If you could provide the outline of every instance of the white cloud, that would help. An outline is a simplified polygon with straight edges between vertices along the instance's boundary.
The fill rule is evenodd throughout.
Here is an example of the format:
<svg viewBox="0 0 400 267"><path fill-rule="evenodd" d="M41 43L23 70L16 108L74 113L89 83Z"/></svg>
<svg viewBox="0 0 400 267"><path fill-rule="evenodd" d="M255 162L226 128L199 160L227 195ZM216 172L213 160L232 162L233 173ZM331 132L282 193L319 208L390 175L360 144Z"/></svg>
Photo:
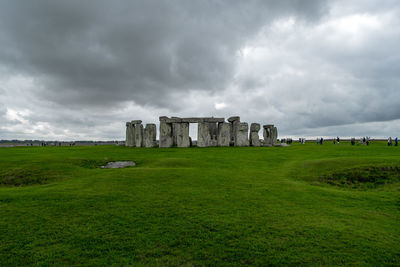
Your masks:
<svg viewBox="0 0 400 267"><path fill-rule="evenodd" d="M198 3L194 6L187 4L179 8L167 4L163 15L148 6L143 10L152 20L143 19L139 24L127 17L126 21L114 16L125 10L120 6L103 17L83 4L80 12L64 13L54 5L45 5L52 11L57 11L60 18L66 18L68 27L42 24L45 33L35 32L28 40L20 31L26 24L3 15L1 19L0 44L8 49L0 50L0 138L77 140L82 139L124 139L125 121L140 119L145 123L158 123L158 116L222 116L241 115L242 121L277 124L281 135L320 136L362 135L381 136L394 135L399 130L395 122L400 116L400 107L397 102L400 97L400 58L397 51L400 44L400 8L396 1L330 1L327 7L316 0L304 9L300 6L274 4L274 2L244 4L236 6L228 4L219 9ZM4 46L21 37L18 46ZM270 7L267 18L262 18L266 7ZM65 36L69 36L68 42L63 42ZM69 20L72 15L77 16L75 20ZM39 7L35 12L43 12Z"/></svg>

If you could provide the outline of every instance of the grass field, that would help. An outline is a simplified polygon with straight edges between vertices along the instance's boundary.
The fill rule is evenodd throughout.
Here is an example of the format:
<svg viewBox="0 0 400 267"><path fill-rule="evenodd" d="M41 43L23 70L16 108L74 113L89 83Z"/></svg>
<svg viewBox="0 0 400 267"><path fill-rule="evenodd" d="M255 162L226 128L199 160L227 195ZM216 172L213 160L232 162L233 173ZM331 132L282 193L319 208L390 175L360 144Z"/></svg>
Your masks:
<svg viewBox="0 0 400 267"><path fill-rule="evenodd" d="M153 266L176 265L265 265L269 264L342 265L400 265L400 147L387 147L384 142L368 146L351 146L347 143L339 145L294 144L290 147L258 148L224 148L152 149L109 146L85 147L25 147L0 149L0 266L7 266L32 264L45 265L111 265L146 265ZM100 169L101 164L113 160L134 160L138 166L122 169Z"/></svg>

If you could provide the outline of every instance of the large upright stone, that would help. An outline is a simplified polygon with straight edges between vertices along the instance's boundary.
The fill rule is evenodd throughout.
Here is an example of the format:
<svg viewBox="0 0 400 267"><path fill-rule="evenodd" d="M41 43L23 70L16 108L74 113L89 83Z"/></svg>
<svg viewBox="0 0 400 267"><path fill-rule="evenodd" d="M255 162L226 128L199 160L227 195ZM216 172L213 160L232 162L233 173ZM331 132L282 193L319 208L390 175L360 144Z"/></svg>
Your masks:
<svg viewBox="0 0 400 267"><path fill-rule="evenodd" d="M276 144L277 142L278 134L277 127L273 127L272 134L272 140L273 144Z"/></svg>
<svg viewBox="0 0 400 267"><path fill-rule="evenodd" d="M223 122L218 124L218 130L217 145L220 146L230 146L231 138L231 125L232 124Z"/></svg>
<svg viewBox="0 0 400 267"><path fill-rule="evenodd" d="M134 124L130 123L132 122L127 122L126 125L126 141L125 145L128 147L133 147L135 146L134 131Z"/></svg>
<svg viewBox="0 0 400 267"><path fill-rule="evenodd" d="M263 126L264 130L263 134L264 138L264 144L267 146L271 146L277 143L277 135L278 137L277 128L273 126L275 125L265 125Z"/></svg>
<svg viewBox="0 0 400 267"><path fill-rule="evenodd" d="M180 122L173 122L172 124L171 122L172 128L172 135L173 145L171 146L176 147L177 145L177 132L180 130L178 129L180 126Z"/></svg>
<svg viewBox="0 0 400 267"><path fill-rule="evenodd" d="M161 148L165 148L172 147L173 145L172 125L171 123L167 123L168 117L163 116L159 118L160 120L160 132L159 147Z"/></svg>
<svg viewBox="0 0 400 267"><path fill-rule="evenodd" d="M210 124L207 122L202 122L198 123L198 137L197 146L200 147L208 147L212 144L211 143Z"/></svg>
<svg viewBox="0 0 400 267"><path fill-rule="evenodd" d="M126 122L126 133L125 146L129 147L130 145L131 140L130 137L130 122Z"/></svg>
<svg viewBox="0 0 400 267"><path fill-rule="evenodd" d="M144 133L143 125L141 124L135 124L135 131L134 129L135 137L135 141L136 147L143 147L143 131Z"/></svg>
<svg viewBox="0 0 400 267"><path fill-rule="evenodd" d="M210 144L208 145L213 146L217 146L218 129L218 127L216 123L214 122L209 122L209 126L210 136L211 137Z"/></svg>
<svg viewBox="0 0 400 267"><path fill-rule="evenodd" d="M156 132L157 134L156 125L154 124L146 124L146 126L144 130L144 147L148 147L149 148L154 147L157 145L156 142Z"/></svg>
<svg viewBox="0 0 400 267"><path fill-rule="evenodd" d="M249 146L248 131L248 123L244 122L240 123L239 124L235 146L241 146L239 147Z"/></svg>
<svg viewBox="0 0 400 267"><path fill-rule="evenodd" d="M252 123L250 127L250 145L253 146L258 147L262 144L260 142L258 133L260 129L260 124L256 123Z"/></svg>
<svg viewBox="0 0 400 267"><path fill-rule="evenodd" d="M179 147L190 147L189 128L189 123L175 123L173 124L174 138L176 138L176 146Z"/></svg>
<svg viewBox="0 0 400 267"><path fill-rule="evenodd" d="M235 146L237 145L237 137L239 129L240 121L240 117L238 116L233 116L229 118L228 117L228 122L232 123L231 124L231 141L230 145Z"/></svg>

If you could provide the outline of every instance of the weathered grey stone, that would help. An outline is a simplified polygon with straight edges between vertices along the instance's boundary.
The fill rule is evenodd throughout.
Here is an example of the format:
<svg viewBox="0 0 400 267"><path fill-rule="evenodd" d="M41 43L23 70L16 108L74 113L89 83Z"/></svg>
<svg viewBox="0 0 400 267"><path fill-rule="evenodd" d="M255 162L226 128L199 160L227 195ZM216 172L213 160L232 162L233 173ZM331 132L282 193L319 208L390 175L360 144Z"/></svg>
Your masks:
<svg viewBox="0 0 400 267"><path fill-rule="evenodd" d="M190 118L182 118L182 122L195 123L203 122L202 118L192 117L188 117Z"/></svg>
<svg viewBox="0 0 400 267"><path fill-rule="evenodd" d="M130 161L118 161L114 162L108 162L105 166L101 166L101 168L106 169L123 168L133 166L137 165L135 164L137 163Z"/></svg>
<svg viewBox="0 0 400 267"><path fill-rule="evenodd" d="M258 147L262 144L260 142L258 133L260 129L260 124L256 123L252 123L250 127L250 145L253 146Z"/></svg>
<svg viewBox="0 0 400 267"><path fill-rule="evenodd" d="M209 130L210 124L207 122L200 122L202 123L198 123L198 137L197 146L200 147L209 147L211 144L211 139L210 128Z"/></svg>
<svg viewBox="0 0 400 267"><path fill-rule="evenodd" d="M209 122L209 127L211 139L210 142L210 146L217 146L218 142L217 143L218 131L218 127L216 123L214 122Z"/></svg>
<svg viewBox="0 0 400 267"><path fill-rule="evenodd" d="M174 122L172 124L171 122L172 128L172 133L173 147L177 146L177 137L176 132L177 134L177 128L178 128L180 123ZM170 120L165 120L168 122L172 121L169 119Z"/></svg>
<svg viewBox="0 0 400 267"><path fill-rule="evenodd" d="M171 117L172 118L167 118L164 120L168 123L177 123L182 122L193 123L197 123L206 122L215 123L224 122L224 118L205 117L191 117L187 118Z"/></svg>
<svg viewBox="0 0 400 267"><path fill-rule="evenodd" d="M182 122L182 119L177 117L171 117L173 118L169 118L165 120L167 123L178 123Z"/></svg>
<svg viewBox="0 0 400 267"><path fill-rule="evenodd" d="M265 125L263 126L264 130L263 129L264 145L266 146L271 146L272 144L272 127L274 126L270 125Z"/></svg>
<svg viewBox="0 0 400 267"><path fill-rule="evenodd" d="M227 121L232 123L232 122L236 121L240 121L240 117L238 116L231 116L233 117L229 117Z"/></svg>
<svg viewBox="0 0 400 267"><path fill-rule="evenodd" d="M260 141L258 132L250 132L250 145L254 147L257 147L261 146L261 142Z"/></svg>
<svg viewBox="0 0 400 267"><path fill-rule="evenodd" d="M159 119L159 121L165 121L169 118L166 116L160 116Z"/></svg>
<svg viewBox="0 0 400 267"><path fill-rule="evenodd" d="M212 123L218 123L223 122L226 120L223 118L219 118L209 117L200 118L203 120L201 121Z"/></svg>
<svg viewBox="0 0 400 267"><path fill-rule="evenodd" d="M135 137L135 143L136 147L143 147L143 125L141 124L135 124L135 131L134 129Z"/></svg>
<svg viewBox="0 0 400 267"><path fill-rule="evenodd" d="M230 146L231 138L231 125L232 124L223 122L218 124L218 130L217 145L220 146Z"/></svg>
<svg viewBox="0 0 400 267"><path fill-rule="evenodd" d="M211 122L211 124L209 121L209 127L210 133L212 137L216 137L214 138L215 140L218 134L218 128L216 123Z"/></svg>
<svg viewBox="0 0 400 267"><path fill-rule="evenodd" d="M182 122L197 123L204 122L217 123L224 122L225 119L223 118L205 117L201 117L197 118L195 117L191 117L193 118L182 118Z"/></svg>
<svg viewBox="0 0 400 267"><path fill-rule="evenodd" d="M133 124L131 122L127 122L126 125L126 141L125 145L128 147L133 147L135 146L134 129L135 129Z"/></svg>
<svg viewBox="0 0 400 267"><path fill-rule="evenodd" d="M265 125L263 126L264 130L263 134L264 138L264 144L267 145L275 145L273 144L277 143L277 138L278 134L277 132L277 128L270 124L271 125Z"/></svg>
<svg viewBox="0 0 400 267"><path fill-rule="evenodd" d="M189 130L189 123L175 123L173 124L174 138L176 138L176 146L179 147L190 147Z"/></svg>
<svg viewBox="0 0 400 267"><path fill-rule="evenodd" d="M273 127L272 136L272 138L273 144L277 143L278 135L277 127Z"/></svg>
<svg viewBox="0 0 400 267"><path fill-rule="evenodd" d="M235 146L237 145L237 137L239 129L240 121L240 117L238 116L234 116L229 118L228 119L228 120L231 124L231 141L230 145Z"/></svg>
<svg viewBox="0 0 400 267"><path fill-rule="evenodd" d="M156 135L157 131L156 126L155 124L146 124L146 126L144 130L144 142L143 140L144 147L154 147L157 145L156 140Z"/></svg>
<svg viewBox="0 0 400 267"><path fill-rule="evenodd" d="M159 147L161 148L165 148L172 147L173 145L172 126L172 124L166 122L167 117L160 117L160 130Z"/></svg>
<svg viewBox="0 0 400 267"><path fill-rule="evenodd" d="M130 122L133 124L141 124L142 122L142 120L134 120Z"/></svg>
<svg viewBox="0 0 400 267"><path fill-rule="evenodd" d="M125 146L129 146L130 144L130 135L129 137L130 133L130 128L129 130L130 126L130 122L126 122L126 133Z"/></svg>
<svg viewBox="0 0 400 267"><path fill-rule="evenodd" d="M241 146L241 147L245 146L249 146L248 131L248 123L244 122L240 123L239 124L235 145L236 146Z"/></svg>
<svg viewBox="0 0 400 267"><path fill-rule="evenodd" d="M259 132L260 128L260 124L258 123L252 123L250 127L250 132Z"/></svg>

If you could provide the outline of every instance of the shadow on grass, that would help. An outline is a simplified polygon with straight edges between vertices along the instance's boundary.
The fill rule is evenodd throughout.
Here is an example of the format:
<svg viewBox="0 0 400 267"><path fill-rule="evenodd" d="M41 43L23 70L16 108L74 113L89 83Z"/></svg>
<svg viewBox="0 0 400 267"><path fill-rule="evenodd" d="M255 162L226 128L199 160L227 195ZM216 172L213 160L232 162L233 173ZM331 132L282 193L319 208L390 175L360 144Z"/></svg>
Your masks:
<svg viewBox="0 0 400 267"><path fill-rule="evenodd" d="M319 177L319 181L332 185L342 187L356 189L372 189L386 184L390 184L395 183L400 181L400 167L396 166L371 166L373 167L354 168L341 171Z"/></svg>
<svg viewBox="0 0 400 267"><path fill-rule="evenodd" d="M291 176L297 179L302 180L317 185L328 185L348 189L365 190L379 188L388 185L400 183L400 161L387 161L379 159L353 159L343 158L341 159L328 159L307 161L294 165L291 171Z"/></svg>
<svg viewBox="0 0 400 267"><path fill-rule="evenodd" d="M28 166L30 167L22 168L10 169L0 172L0 185L5 186L22 186L38 184L47 184L50 180L54 180L62 176L51 170L47 170L39 167Z"/></svg>

